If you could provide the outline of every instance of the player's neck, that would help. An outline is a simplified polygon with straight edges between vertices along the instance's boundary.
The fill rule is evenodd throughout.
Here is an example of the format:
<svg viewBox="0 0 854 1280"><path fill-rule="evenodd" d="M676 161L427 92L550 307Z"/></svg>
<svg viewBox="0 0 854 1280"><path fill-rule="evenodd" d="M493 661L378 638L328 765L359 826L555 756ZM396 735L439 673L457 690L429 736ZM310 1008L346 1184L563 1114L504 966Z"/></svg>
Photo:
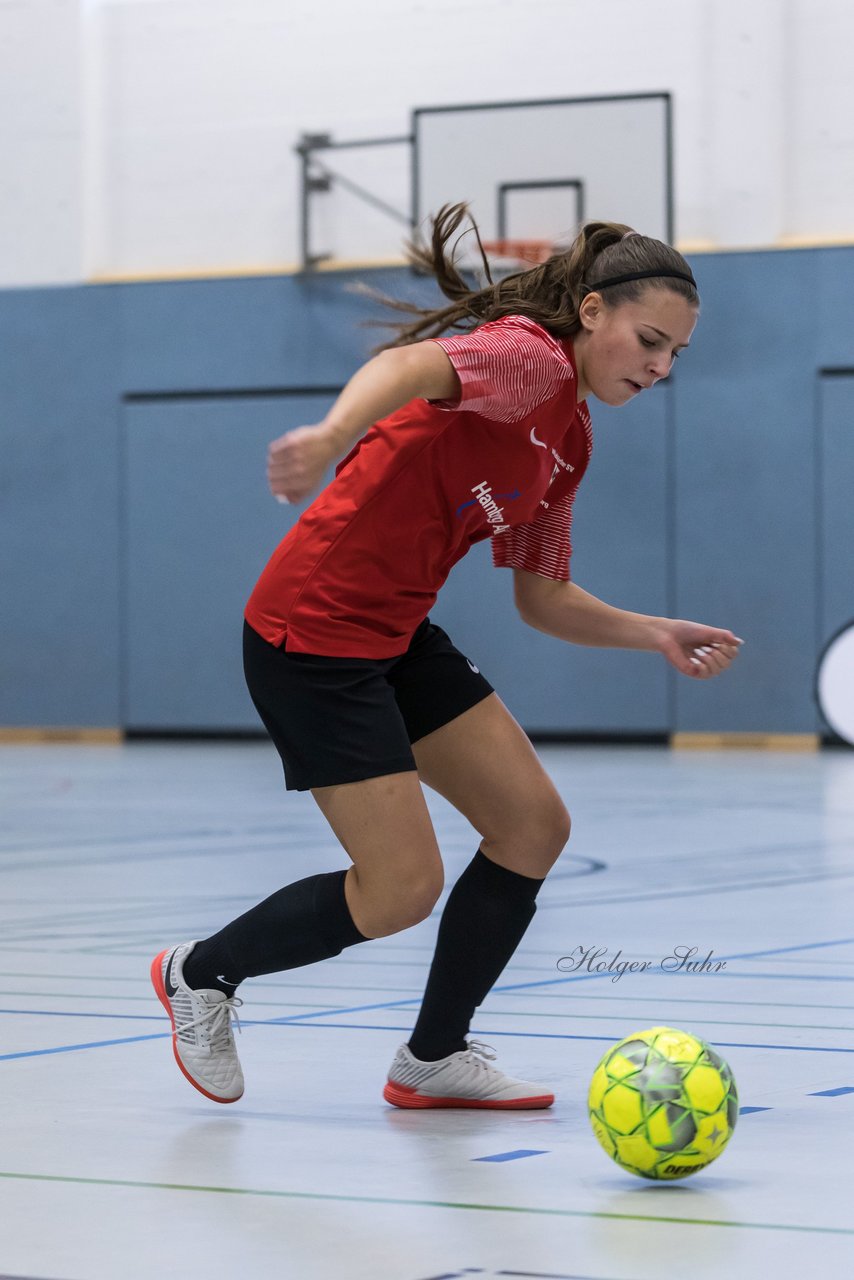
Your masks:
<svg viewBox="0 0 854 1280"><path fill-rule="evenodd" d="M590 394L590 388L585 378L584 367L584 357L587 333L583 330L572 339L573 357L576 371L577 387L577 398L579 402L587 399Z"/></svg>

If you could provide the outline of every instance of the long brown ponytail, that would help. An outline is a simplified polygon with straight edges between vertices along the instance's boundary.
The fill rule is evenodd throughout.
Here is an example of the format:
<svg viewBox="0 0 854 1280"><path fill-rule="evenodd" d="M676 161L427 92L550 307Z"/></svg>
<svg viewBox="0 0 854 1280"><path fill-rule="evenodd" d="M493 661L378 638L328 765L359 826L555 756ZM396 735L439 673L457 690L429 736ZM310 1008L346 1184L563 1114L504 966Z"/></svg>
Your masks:
<svg viewBox="0 0 854 1280"><path fill-rule="evenodd" d="M438 336L449 329L468 329L509 314L527 316L558 337L572 337L580 330L579 308L585 294L607 278L634 272L661 270L680 271L690 276L689 266L678 252L661 241L637 233L624 224L597 221L586 223L568 250L556 252L545 262L493 282L480 234L466 202L443 206L433 220L429 244L414 240L406 243L407 259L419 273L432 275L451 304L435 310L389 297L361 285L359 291L392 308L418 318L407 323L371 321L396 330L398 336L376 349L401 346ZM482 289L473 289L445 249L466 217L471 221L488 284ZM630 281L609 287L603 296L610 307L639 297L646 287L669 288L695 305L699 297L691 281L670 276Z"/></svg>

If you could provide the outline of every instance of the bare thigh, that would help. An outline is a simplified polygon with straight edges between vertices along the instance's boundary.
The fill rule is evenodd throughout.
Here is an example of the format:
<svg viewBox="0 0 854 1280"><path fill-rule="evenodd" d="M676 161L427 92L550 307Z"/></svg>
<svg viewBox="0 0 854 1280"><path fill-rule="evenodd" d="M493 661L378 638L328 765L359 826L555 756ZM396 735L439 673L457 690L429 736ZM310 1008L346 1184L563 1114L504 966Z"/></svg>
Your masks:
<svg viewBox="0 0 854 1280"><path fill-rule="evenodd" d="M399 931L429 916L443 888L443 868L437 840L417 772L413 770L362 781L312 789L313 797L353 863L345 880L345 896L357 928L367 937L379 937Z"/></svg>
<svg viewBox="0 0 854 1280"><path fill-rule="evenodd" d="M570 837L570 816L561 798L544 769L528 737L495 693L412 745L421 780L452 803L482 836L481 850L495 862L517 872L539 878L545 877Z"/></svg>

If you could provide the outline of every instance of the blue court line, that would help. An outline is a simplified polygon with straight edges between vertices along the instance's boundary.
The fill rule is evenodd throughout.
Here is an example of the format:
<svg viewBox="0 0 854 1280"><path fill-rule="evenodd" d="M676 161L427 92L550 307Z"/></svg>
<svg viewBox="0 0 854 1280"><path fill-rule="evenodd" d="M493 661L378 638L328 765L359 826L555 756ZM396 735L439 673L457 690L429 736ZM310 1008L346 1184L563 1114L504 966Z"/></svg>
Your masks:
<svg viewBox="0 0 854 1280"><path fill-rule="evenodd" d="M81 1018L131 1020L144 1020L162 1022L164 1018L155 1014L145 1015L127 1015L98 1012L91 1013L87 1012L75 1012L25 1009L0 1009L0 1015L28 1015L67 1018ZM0 1280L4 1280L1 1275Z"/></svg>
<svg viewBox="0 0 854 1280"><path fill-rule="evenodd" d="M272 1024L308 1020L322 1017L381 1010L403 1009L409 1006L420 1005L422 998L421 994L399 1000L336 1008L329 1008L316 1011L290 1015L286 1015L266 1021ZM491 995L528 990L583 981L614 977L613 973L594 973L573 975L555 979L543 979L530 982L498 985L492 988ZM698 975L665 973L659 975L667 978L684 977L698 977ZM787 977L787 975L766 975L770 977ZM735 976L752 977L758 975L730 975ZM718 978L721 974L699 976L711 976ZM847 980L854 981L854 975ZM824 974L815 976L823 978Z"/></svg>
<svg viewBox="0 0 854 1280"><path fill-rule="evenodd" d="M743 1115L770 1110L774 1108L751 1106L744 1106L739 1109L739 1115Z"/></svg>
<svg viewBox="0 0 854 1280"><path fill-rule="evenodd" d="M807 974L795 972L781 973L748 972L743 973L720 971L722 972L708 975L684 973L672 975L679 977L699 977L708 976L712 978L737 979L752 980L750 979L775 980L790 983L795 983L801 981L809 981L850 982L854 981L854 975L812 974Z"/></svg>
<svg viewBox="0 0 854 1280"><path fill-rule="evenodd" d="M850 944L854 943L854 937L807 944L801 944L746 953L735 953L714 958L727 962L776 954ZM523 990L541 986L550 986L566 983L596 979L613 978L613 973L604 972L567 975L556 979L549 979L526 983L507 984L493 988L492 993ZM699 975L684 971L670 972L658 970L654 975L672 978L703 977L764 978L792 980L792 975L778 974L739 974L722 972L713 974ZM808 978L812 980L836 980L830 975L808 975L798 974L797 979ZM852 979L841 977L837 980L845 981Z"/></svg>
<svg viewBox="0 0 854 1280"><path fill-rule="evenodd" d="M489 1030L473 1028L470 1034L475 1037L481 1036L509 1038L596 1042L614 1044L620 1037L615 1032L610 1035L589 1035L562 1033L517 1032L502 1030ZM0 1055L0 1061L123 1044L171 1037L171 1030L162 1033L13 1053ZM839 1053L854 1053L854 1048L834 1046L790 1045L748 1042L725 1042L715 1040L715 1047L755 1048L768 1050ZM352 1030L411 1033L411 1025L401 1026L369 1024L327 1023L312 1022L311 1026L323 1029ZM268 1021L254 1021L243 1025L265 1026L294 1025L293 1021L272 1020Z"/></svg>
<svg viewBox="0 0 854 1280"><path fill-rule="evenodd" d="M502 1030L473 1028L469 1034L476 1038L481 1036L518 1038L525 1039L546 1039L566 1041L589 1041L614 1043L621 1037L613 1035L587 1035L564 1033L540 1033L528 1031L517 1032ZM776 1044L752 1042L726 1042L715 1040L714 1047L752 1048L787 1051L854 1053L854 1047ZM312 1027L384 1031L411 1032L411 1026L386 1026L373 1024L323 1023L311 1022ZM254 1025L283 1025L280 1020L270 1023L257 1023Z"/></svg>
<svg viewBox="0 0 854 1280"><path fill-rule="evenodd" d="M270 1019L240 1019L242 1026L285 1024L303 1017L310 1019L327 1015L331 1017L340 1015L398 1007L398 1005L419 1005L421 1000L420 996L391 1004L376 1004L354 1007L333 1008L311 1012L301 1015L285 1015ZM0 1009L0 1015L23 1015L65 1018L86 1018L114 1020L145 1020L163 1022L165 1015L151 1014L130 1015L104 1012L86 1012L25 1009L11 1009Z"/></svg>
<svg viewBox="0 0 854 1280"><path fill-rule="evenodd" d="M704 979L718 981L724 979L738 979L749 980L758 979L788 982L807 981L827 981L850 982L854 981L854 975L838 975L791 973L771 973L755 972L739 973L723 971L712 973L693 973L686 971L669 971L657 969L642 975L647 978L692 979L699 982ZM615 972L605 970L600 972L572 974L564 977L493 987L492 993L521 990L594 980L614 979ZM729 957L722 956L714 958L713 963L718 960L742 959L740 956Z"/></svg>
<svg viewBox="0 0 854 1280"><path fill-rule="evenodd" d="M839 1087L839 1088L821 1091L807 1095L808 1096L838 1096L846 1094L854 1093L854 1087Z"/></svg>
<svg viewBox="0 0 854 1280"><path fill-rule="evenodd" d="M403 1008L421 1003L420 996L401 1000L284 1016L276 1019L247 1021L244 1025L275 1025L300 1024L316 1018L346 1015L361 1012ZM597 973L579 974L527 983L503 984L492 989L494 994L613 977L610 972ZM837 1047L777 1045L715 1041L723 1047L750 1047L782 1050L851 1053L854 1049ZM613 1041L613 1037L547 1033L494 1031L475 1033L496 1036L514 1036L571 1040ZM795 945L770 951L739 954L719 957L723 959L743 959L751 956L817 948L854 942L853 938L825 942ZM76 1050L80 1048L100 1047L129 1041L115 1040L76 1046L68 1046L0 1056L0 1061L21 1057ZM379 1027L371 1024L312 1023L323 1028L344 1027L352 1029L411 1031L411 1027ZM709 975L718 978L724 976L748 978L757 977L793 980L789 975L725 974ZM837 978L832 975L798 975L798 977L822 981L854 981L854 978ZM661 974L668 977L688 977L707 976L679 972ZM133 1015L94 1014L76 1016L129 1017ZM155 1039L163 1036L129 1038L133 1039ZM67 1013L54 1016L75 1016Z"/></svg>
<svg viewBox="0 0 854 1280"><path fill-rule="evenodd" d="M809 950L842 945L849 945L854 943L854 937L835 940L790 946L739 954L723 958L728 959L744 959L753 957L787 953L797 951Z"/></svg>
<svg viewBox="0 0 854 1280"><path fill-rule="evenodd" d="M361 1012L391 1009L406 1005L418 1006L421 1002L419 998L387 1004L374 1004L283 1016L270 1019L241 1019L241 1026L271 1026L300 1025L304 1022L327 1028L338 1026L343 1029L412 1030L405 1027L383 1027L379 1025L336 1023L320 1023L313 1020L324 1016L333 1017ZM0 1015L119 1020L152 1021L163 1023L163 1016L155 1014L128 1015L99 1012L77 1012L27 1009L0 1009ZM563 1033L539 1033L531 1031L496 1031L471 1033L538 1038L611 1041L614 1036L597 1036ZM854 1052L854 1049L811 1046L777 1045L758 1045L748 1044L743 1047L761 1047L793 1050L802 1048L820 1051ZM99 1042L105 1045L124 1042L123 1040ZM715 1040L715 1044L734 1044L742 1042L723 1042ZM0 1062L6 1057L18 1055L0 1055Z"/></svg>
<svg viewBox="0 0 854 1280"><path fill-rule="evenodd" d="M358 1006L327 1010L328 1016L337 1016L343 1014L404 1008L407 1006L420 1005L422 997L418 996L391 1002L374 1003ZM283 1015L276 1018L263 1020L265 1025L285 1024L295 1021L301 1017L301 1015ZM307 1020L324 1016L324 1011L320 1010L302 1015Z"/></svg>
<svg viewBox="0 0 854 1280"><path fill-rule="evenodd" d="M695 974L684 972L670 972L662 971L651 976L670 978L693 978L698 981L704 977L718 979L724 977L747 979L760 978L790 982L804 980L854 982L854 976L819 975L759 974L728 974L724 971L713 974ZM529 990L592 980L613 979L613 971L570 975L553 979L541 979L529 982L498 985L492 988L490 995ZM420 1003L422 996L417 996L390 1002L383 1002L333 1010L328 1009L297 1015L287 1015L271 1021L288 1021L326 1016L334 1016L340 1013L369 1011L383 1009L394 1009ZM742 958L736 956L728 958L737 959Z"/></svg>
<svg viewBox="0 0 854 1280"><path fill-rule="evenodd" d="M541 1154L547 1154L550 1152L543 1150L523 1149L520 1149L488 1156L473 1158L471 1162L504 1162L534 1156Z"/></svg>
<svg viewBox="0 0 854 1280"><path fill-rule="evenodd" d="M119 1020L152 1021L163 1023L165 1015L149 1014L142 1014L130 1015L114 1013L79 1011L20 1009L0 1009L0 1015L44 1016L46 1017ZM269 1025L270 1019L252 1019L240 1018L241 1026ZM333 1009L332 1013L339 1012ZM4 1279L0 1274L0 1280Z"/></svg>
<svg viewBox="0 0 854 1280"><path fill-rule="evenodd" d="M700 985L704 979L710 983L729 978L751 980L755 978L785 982L795 982L804 979L822 981L831 981L835 979L827 975L799 975L771 973L746 973L742 974L725 972L693 974L685 972L671 972L656 970L640 975L628 974L625 978L621 978L612 984L615 989L625 989L624 983L632 980L656 978L679 979L692 979ZM494 987L490 994L522 991L596 980L614 979L616 973L603 971L598 973L579 973L560 978L539 980ZM838 981L854 981L854 974L850 977L840 977Z"/></svg>
<svg viewBox="0 0 854 1280"><path fill-rule="evenodd" d="M51 1048L0 1055L0 1061L41 1056L116 1045L163 1038L171 1038L171 1031L164 1033L131 1037L119 1039L62 1046Z"/></svg>

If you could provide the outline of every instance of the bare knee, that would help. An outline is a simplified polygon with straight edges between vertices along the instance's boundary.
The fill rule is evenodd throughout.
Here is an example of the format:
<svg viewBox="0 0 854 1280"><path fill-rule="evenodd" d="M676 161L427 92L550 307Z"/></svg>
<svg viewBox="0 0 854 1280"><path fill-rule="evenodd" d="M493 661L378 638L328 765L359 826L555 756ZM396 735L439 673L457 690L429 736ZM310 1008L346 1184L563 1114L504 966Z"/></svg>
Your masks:
<svg viewBox="0 0 854 1280"><path fill-rule="evenodd" d="M360 877L355 867L348 873L346 889L348 903L355 925L365 937L374 938L388 936L414 926L430 916L441 894L444 883L441 863L437 868L419 869L413 872L399 871L385 883L367 883L364 875Z"/></svg>
<svg viewBox="0 0 854 1280"><path fill-rule="evenodd" d="M424 919L432 912L443 886L441 854L416 770L405 770L395 774L384 775L356 782L312 789L314 798L354 865L345 878L345 895L354 924L366 938L391 935Z"/></svg>
<svg viewBox="0 0 854 1280"><path fill-rule="evenodd" d="M407 929L429 918L441 894L442 884L436 886L431 883L413 886L407 894L388 906L380 917L380 931L375 936L387 936Z"/></svg>
<svg viewBox="0 0 854 1280"><path fill-rule="evenodd" d="M571 817L566 807L558 797L557 805L554 817L554 825L551 833L554 844L556 860L568 843L571 835Z"/></svg>
<svg viewBox="0 0 854 1280"><path fill-rule="evenodd" d="M571 816L557 792L547 792L521 814L512 826L483 841L484 852L502 865L521 874L541 879L546 877L568 843L571 832Z"/></svg>
<svg viewBox="0 0 854 1280"><path fill-rule="evenodd" d="M571 816L559 796L555 794L548 805L543 807L532 836L532 851L540 863L543 876L547 873L558 859L568 842L571 834Z"/></svg>

